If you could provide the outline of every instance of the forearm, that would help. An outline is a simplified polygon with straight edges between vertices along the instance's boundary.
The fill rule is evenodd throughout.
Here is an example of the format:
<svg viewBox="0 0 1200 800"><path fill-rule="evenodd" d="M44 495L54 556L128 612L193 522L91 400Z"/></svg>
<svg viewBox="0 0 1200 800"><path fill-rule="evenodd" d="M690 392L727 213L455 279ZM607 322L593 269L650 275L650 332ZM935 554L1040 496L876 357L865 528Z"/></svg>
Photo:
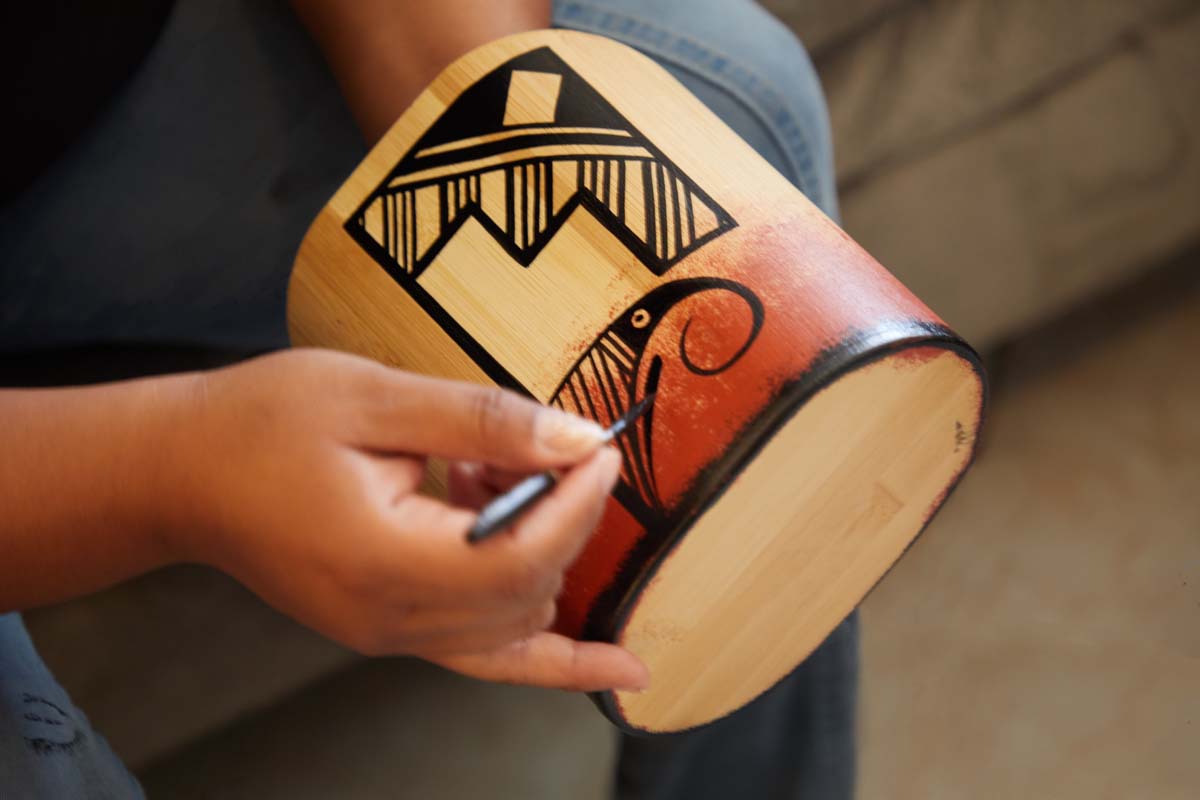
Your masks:
<svg viewBox="0 0 1200 800"><path fill-rule="evenodd" d="M173 449L170 443L187 399L191 379L183 375L83 388L0 391L0 612L37 606L90 592L169 562L171 552L159 517L170 497Z"/></svg>
<svg viewBox="0 0 1200 800"><path fill-rule="evenodd" d="M321 48L366 139L373 144L444 67L470 49L509 34L550 26L551 16L550 0L437 0L357 0L348 3L337 0L292 0L293 7Z"/></svg>

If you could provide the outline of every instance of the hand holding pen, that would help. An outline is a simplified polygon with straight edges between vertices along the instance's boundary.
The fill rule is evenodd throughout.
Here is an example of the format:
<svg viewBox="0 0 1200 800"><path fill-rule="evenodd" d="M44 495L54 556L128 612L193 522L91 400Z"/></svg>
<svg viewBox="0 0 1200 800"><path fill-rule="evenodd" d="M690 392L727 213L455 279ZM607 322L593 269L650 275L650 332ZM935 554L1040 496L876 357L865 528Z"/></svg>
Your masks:
<svg viewBox="0 0 1200 800"><path fill-rule="evenodd" d="M509 526L543 497L556 485L560 477L559 472L551 470L528 477L494 499L481 510L477 519L466 535L467 542L474 544L493 535ZM653 392L629 409L627 413L615 422L606 430L603 445L613 441L650 408L654 398Z"/></svg>

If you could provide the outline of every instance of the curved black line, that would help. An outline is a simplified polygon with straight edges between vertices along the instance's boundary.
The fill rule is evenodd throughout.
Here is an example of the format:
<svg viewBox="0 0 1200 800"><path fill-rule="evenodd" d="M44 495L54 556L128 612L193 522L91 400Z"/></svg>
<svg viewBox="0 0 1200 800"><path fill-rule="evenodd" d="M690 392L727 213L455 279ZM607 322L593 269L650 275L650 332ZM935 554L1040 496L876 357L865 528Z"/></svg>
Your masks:
<svg viewBox="0 0 1200 800"><path fill-rule="evenodd" d="M687 332L694 318L690 316L684 325L680 335L679 350L680 359L687 368L695 374L705 376L716 375L728 368L739 359L749 348L755 340L762 327L764 318L764 310L760 300L744 287L736 288L729 286L724 287L742 297L750 307L752 312L752 324L751 331L744 344L725 362L713 368L703 368L693 363L687 355L686 348L686 342Z"/></svg>

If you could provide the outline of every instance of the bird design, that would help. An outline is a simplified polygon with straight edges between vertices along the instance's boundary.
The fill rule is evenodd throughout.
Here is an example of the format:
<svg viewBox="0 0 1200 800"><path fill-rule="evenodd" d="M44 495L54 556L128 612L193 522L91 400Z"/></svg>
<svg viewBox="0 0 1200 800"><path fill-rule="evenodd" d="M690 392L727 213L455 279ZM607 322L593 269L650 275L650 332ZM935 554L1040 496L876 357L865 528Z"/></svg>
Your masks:
<svg viewBox="0 0 1200 800"><path fill-rule="evenodd" d="M574 364L550 398L548 404L595 421L606 428L644 398L657 394L648 411L614 441L624 457L617 497L647 526L667 515L656 473L653 430L655 405L671 393L671 387L663 385L664 365L676 361L690 375L705 377L717 375L729 368L751 347L763 324L763 304L749 288L734 281L709 276L672 281L653 289L609 324ZM743 302L750 312L750 326L737 325L740 341L725 336L716 363L710 363L715 354L699 352L700 347L689 340L689 331L697 320L720 326L736 315L729 313L728 302Z"/></svg>

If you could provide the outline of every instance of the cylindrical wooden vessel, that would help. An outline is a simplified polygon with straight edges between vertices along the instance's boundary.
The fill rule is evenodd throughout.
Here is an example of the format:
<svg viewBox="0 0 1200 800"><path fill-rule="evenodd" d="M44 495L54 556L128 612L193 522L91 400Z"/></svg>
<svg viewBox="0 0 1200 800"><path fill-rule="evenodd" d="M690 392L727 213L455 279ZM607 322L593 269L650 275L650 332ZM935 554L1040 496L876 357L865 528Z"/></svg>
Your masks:
<svg viewBox="0 0 1200 800"><path fill-rule="evenodd" d="M356 351L416 372L503 385L606 424L653 391L653 408L617 442L625 458L623 476L594 537L568 575L558 626L568 634L622 643L647 661L654 683L645 693L610 692L596 698L609 717L628 730L665 733L699 725L739 708L785 676L855 607L927 523L971 461L984 407L984 378L977 355L929 310L662 69L635 51L601 37L547 30L507 38L470 53L446 70L375 147L317 218L300 249L290 287L289 315L293 341Z"/></svg>

